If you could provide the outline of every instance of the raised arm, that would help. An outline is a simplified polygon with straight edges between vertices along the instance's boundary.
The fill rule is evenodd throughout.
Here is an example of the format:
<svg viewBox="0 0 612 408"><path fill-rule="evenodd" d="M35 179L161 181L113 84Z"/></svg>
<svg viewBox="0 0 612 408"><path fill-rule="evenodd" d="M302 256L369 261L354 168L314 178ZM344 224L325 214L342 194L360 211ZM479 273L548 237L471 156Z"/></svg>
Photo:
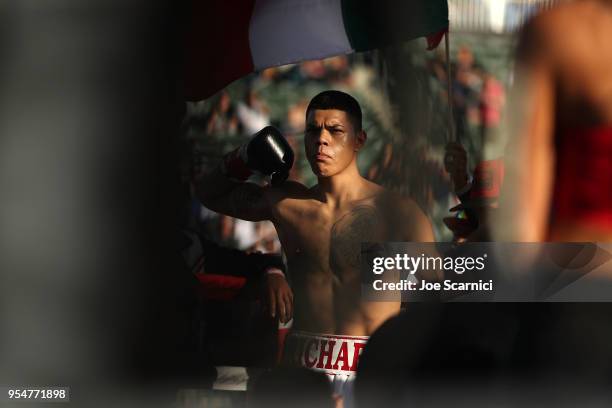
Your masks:
<svg viewBox="0 0 612 408"><path fill-rule="evenodd" d="M221 166L219 166L209 173L199 176L195 181L195 191L197 197L205 207L222 214L250 221L259 221L271 219L271 215L268 198L268 191L271 187L262 187L252 183L235 181L226 176L222 170Z"/></svg>
<svg viewBox="0 0 612 408"><path fill-rule="evenodd" d="M234 217L252 221L271 219L271 196L279 190L278 186L286 180L294 158L291 148L279 131L272 127L268 126L253 136L249 142L226 155L221 163L211 172L198 176L195 181L196 195L203 205L212 210ZM263 187L245 181L254 171L272 177L272 187Z"/></svg>

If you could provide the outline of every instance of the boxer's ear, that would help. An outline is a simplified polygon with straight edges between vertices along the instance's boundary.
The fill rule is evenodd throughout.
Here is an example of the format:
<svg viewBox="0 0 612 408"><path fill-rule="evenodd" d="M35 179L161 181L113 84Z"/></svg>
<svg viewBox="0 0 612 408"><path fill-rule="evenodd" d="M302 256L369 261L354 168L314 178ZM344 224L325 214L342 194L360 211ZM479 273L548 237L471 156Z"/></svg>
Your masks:
<svg viewBox="0 0 612 408"><path fill-rule="evenodd" d="M364 145L367 139L367 135L365 131L363 130L359 130L361 131L357 132L356 139L355 147L355 151L359 151Z"/></svg>

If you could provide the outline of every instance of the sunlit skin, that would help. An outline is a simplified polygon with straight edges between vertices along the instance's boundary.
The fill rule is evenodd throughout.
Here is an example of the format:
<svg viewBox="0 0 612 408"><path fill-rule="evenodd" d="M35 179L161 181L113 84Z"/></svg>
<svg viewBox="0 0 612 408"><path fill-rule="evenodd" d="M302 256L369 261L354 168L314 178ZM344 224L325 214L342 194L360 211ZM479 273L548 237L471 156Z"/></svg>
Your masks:
<svg viewBox="0 0 612 408"><path fill-rule="evenodd" d="M357 156L367 139L366 133L355 128L346 112L336 109L315 109L307 113L304 139L306 156L319 183L309 188L292 180L274 188L262 188L249 183L233 183L218 172L201 178L197 190L198 196L207 207L219 212L251 221L270 220L274 223L286 257L294 295L292 300L284 304L294 316L294 329L315 333L368 336L387 319L399 311L400 301L368 302L361 300L361 280L359 266L361 241L433 241L433 233L428 219L414 202L390 192L362 177L357 168Z"/></svg>

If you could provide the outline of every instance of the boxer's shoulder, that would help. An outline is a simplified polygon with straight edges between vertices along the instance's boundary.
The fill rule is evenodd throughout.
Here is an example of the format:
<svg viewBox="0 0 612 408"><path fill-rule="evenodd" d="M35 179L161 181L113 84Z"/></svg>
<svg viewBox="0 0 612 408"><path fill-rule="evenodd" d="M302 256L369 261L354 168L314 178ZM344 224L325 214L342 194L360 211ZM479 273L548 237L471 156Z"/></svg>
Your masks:
<svg viewBox="0 0 612 408"><path fill-rule="evenodd" d="M397 192L382 188L380 189L375 196L377 206L382 210L386 211L390 211L395 214L399 211L405 212L409 212L413 210L416 205L413 199L408 198Z"/></svg>
<svg viewBox="0 0 612 408"><path fill-rule="evenodd" d="M302 210L312 203L313 194L311 189L298 182L292 181L287 181L280 186L266 189L265 198L271 208L277 216L281 216L290 212Z"/></svg>
<svg viewBox="0 0 612 408"><path fill-rule="evenodd" d="M384 196L387 190L383 187L368 180L364 180L360 187L358 197L353 203L353 205L369 205L376 206L377 202Z"/></svg>
<svg viewBox="0 0 612 408"><path fill-rule="evenodd" d="M275 205L288 202L288 200L304 200L309 198L312 196L311 189L300 183L295 181L287 181L280 186L267 188L265 190L265 196L269 203Z"/></svg>
<svg viewBox="0 0 612 408"><path fill-rule="evenodd" d="M385 217L389 224L395 232L390 233L394 239L402 241L414 241L429 242L434 240L431 224L427 216L415 200L404 196L396 192L386 190L379 195L378 204L378 208Z"/></svg>

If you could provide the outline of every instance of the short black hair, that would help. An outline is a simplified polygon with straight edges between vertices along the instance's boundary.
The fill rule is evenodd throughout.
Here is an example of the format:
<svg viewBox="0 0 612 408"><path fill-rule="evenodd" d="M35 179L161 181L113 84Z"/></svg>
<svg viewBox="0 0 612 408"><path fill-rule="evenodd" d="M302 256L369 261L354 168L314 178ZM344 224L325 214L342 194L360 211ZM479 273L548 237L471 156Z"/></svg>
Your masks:
<svg viewBox="0 0 612 408"><path fill-rule="evenodd" d="M316 109L321 110L336 109L346 112L353 125L356 132L362 131L362 112L359 104L355 98L348 94L337 90L328 90L320 93L313 97L306 110L306 118L310 111Z"/></svg>

